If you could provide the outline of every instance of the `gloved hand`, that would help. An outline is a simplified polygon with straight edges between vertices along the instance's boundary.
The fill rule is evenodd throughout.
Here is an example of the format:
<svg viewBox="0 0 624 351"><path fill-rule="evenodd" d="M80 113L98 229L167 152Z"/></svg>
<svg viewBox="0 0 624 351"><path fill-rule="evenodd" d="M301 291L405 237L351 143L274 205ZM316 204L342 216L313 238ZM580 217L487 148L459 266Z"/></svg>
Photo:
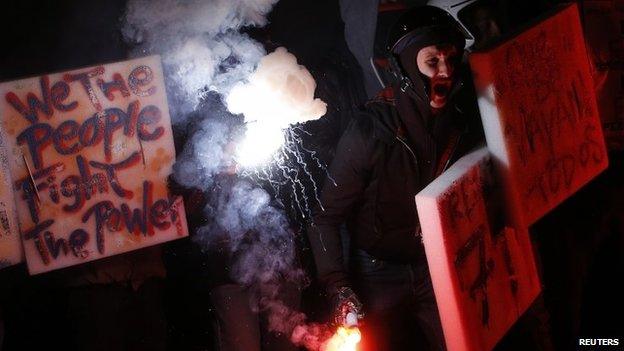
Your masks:
<svg viewBox="0 0 624 351"><path fill-rule="evenodd" d="M356 294L350 287L341 287L332 298L333 310L332 323L337 326L353 327L358 325L358 321L364 317L362 310L363 306Z"/></svg>

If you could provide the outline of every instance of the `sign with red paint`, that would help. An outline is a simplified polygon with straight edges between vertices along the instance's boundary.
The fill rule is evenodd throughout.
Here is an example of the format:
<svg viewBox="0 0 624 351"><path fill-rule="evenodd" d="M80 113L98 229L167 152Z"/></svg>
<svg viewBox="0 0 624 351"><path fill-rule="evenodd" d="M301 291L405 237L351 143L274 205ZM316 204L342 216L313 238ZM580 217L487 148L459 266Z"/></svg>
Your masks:
<svg viewBox="0 0 624 351"><path fill-rule="evenodd" d="M9 152L9 164L25 255L31 275L118 254L182 237L188 235L182 199L170 196L166 183L175 157L175 153L162 70L159 56L144 58L15 81L0 84L0 116Z"/></svg>
<svg viewBox="0 0 624 351"><path fill-rule="evenodd" d="M607 145L610 150L624 151L624 0L584 0L583 6L585 33L592 63L594 83L597 95L598 106Z"/></svg>
<svg viewBox="0 0 624 351"><path fill-rule="evenodd" d="M540 285L534 261L528 230L515 230L508 226L505 220L502 189L494 177L491 156L485 147L462 158L416 196L416 201L426 254L448 351L490 351L529 306L539 293Z"/></svg>
<svg viewBox="0 0 624 351"><path fill-rule="evenodd" d="M608 161L582 29L577 6L573 4L560 8L529 29L489 50L470 54L470 61L479 95L479 104L488 146L502 172L515 220L522 227L527 227L571 195L607 167Z"/></svg>
<svg viewBox="0 0 624 351"><path fill-rule="evenodd" d="M0 269L16 264L23 261L23 252L17 224L17 217L15 207L13 191L10 185L11 181L9 172L8 159L4 142L4 138L0 130Z"/></svg>

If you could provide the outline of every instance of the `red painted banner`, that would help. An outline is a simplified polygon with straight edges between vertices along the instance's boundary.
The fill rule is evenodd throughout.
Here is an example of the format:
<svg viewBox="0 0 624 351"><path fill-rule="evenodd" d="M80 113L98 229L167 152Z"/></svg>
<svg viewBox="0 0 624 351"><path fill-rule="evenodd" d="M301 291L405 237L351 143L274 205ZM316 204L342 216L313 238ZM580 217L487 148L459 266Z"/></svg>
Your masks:
<svg viewBox="0 0 624 351"><path fill-rule="evenodd" d="M447 349L451 351L482 351L491 350L530 305L540 291L541 287L537 273L529 236L527 230L514 230L508 226L505 220L502 189L496 180L490 155L485 147L462 158L416 196L418 214L422 229L423 239L435 294L444 332Z"/></svg>
<svg viewBox="0 0 624 351"><path fill-rule="evenodd" d="M175 157L175 153L161 65L158 55L144 58L15 81L0 84L0 115L9 153L9 162L24 250L30 272L34 274L81 263L141 248L188 235L182 200L169 195L167 182Z"/></svg>
<svg viewBox="0 0 624 351"><path fill-rule="evenodd" d="M479 95L479 104L488 146L496 163L501 169L513 215L518 227L527 227L571 195L607 167L608 161L583 34L577 6L573 4L559 8L526 31L488 50L471 54L470 61Z"/></svg>

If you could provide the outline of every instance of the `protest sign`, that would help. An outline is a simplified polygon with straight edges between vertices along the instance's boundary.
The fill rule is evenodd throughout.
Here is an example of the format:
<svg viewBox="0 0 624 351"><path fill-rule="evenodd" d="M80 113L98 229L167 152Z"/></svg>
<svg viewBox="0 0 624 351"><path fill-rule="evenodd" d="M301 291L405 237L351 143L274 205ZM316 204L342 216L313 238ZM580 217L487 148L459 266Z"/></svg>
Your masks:
<svg viewBox="0 0 624 351"><path fill-rule="evenodd" d="M34 274L94 260L187 236L186 219L181 199L170 196L166 182L175 158L175 153L162 70L159 56L143 58L14 81L0 84L0 121L4 132L22 240L29 271Z"/></svg>
<svg viewBox="0 0 624 351"><path fill-rule="evenodd" d="M416 196L417 207L427 259L448 351L470 350L479 351L491 350L528 307L539 293L540 287L529 236L527 230L515 230L508 226L505 220L502 191L493 174L493 167L488 150L484 147L462 158Z"/></svg>
<svg viewBox="0 0 624 351"><path fill-rule="evenodd" d="M501 171L514 219L520 228L529 226L572 194L607 167L608 161L583 34L576 4L557 8L556 12L548 14L529 29L491 48L470 55L470 62L479 96L479 104L488 146Z"/></svg>
<svg viewBox="0 0 624 351"><path fill-rule="evenodd" d="M13 191L12 190L8 164L8 159L3 137L0 128L0 269L19 263L23 260L23 252L18 229L17 222Z"/></svg>

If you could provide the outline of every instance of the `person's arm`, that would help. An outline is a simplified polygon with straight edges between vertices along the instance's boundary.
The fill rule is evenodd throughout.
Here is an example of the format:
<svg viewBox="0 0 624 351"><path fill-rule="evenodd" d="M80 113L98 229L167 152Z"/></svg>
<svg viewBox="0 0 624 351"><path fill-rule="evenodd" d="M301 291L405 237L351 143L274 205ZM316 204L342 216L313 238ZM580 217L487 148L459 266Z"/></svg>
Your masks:
<svg viewBox="0 0 624 351"><path fill-rule="evenodd" d="M363 121L353 120L346 129L338 144L334 158L328 170L330 178L326 179L321 195L321 201L322 207L317 208L313 216L313 223L308 226L308 235L314 255L319 280L326 288L330 299L338 294L341 288L349 286L348 276L344 268L344 262L342 246L340 235L340 229L353 206L361 197L368 182L371 165L372 152L374 141ZM369 116L362 116L359 118L372 118Z"/></svg>

